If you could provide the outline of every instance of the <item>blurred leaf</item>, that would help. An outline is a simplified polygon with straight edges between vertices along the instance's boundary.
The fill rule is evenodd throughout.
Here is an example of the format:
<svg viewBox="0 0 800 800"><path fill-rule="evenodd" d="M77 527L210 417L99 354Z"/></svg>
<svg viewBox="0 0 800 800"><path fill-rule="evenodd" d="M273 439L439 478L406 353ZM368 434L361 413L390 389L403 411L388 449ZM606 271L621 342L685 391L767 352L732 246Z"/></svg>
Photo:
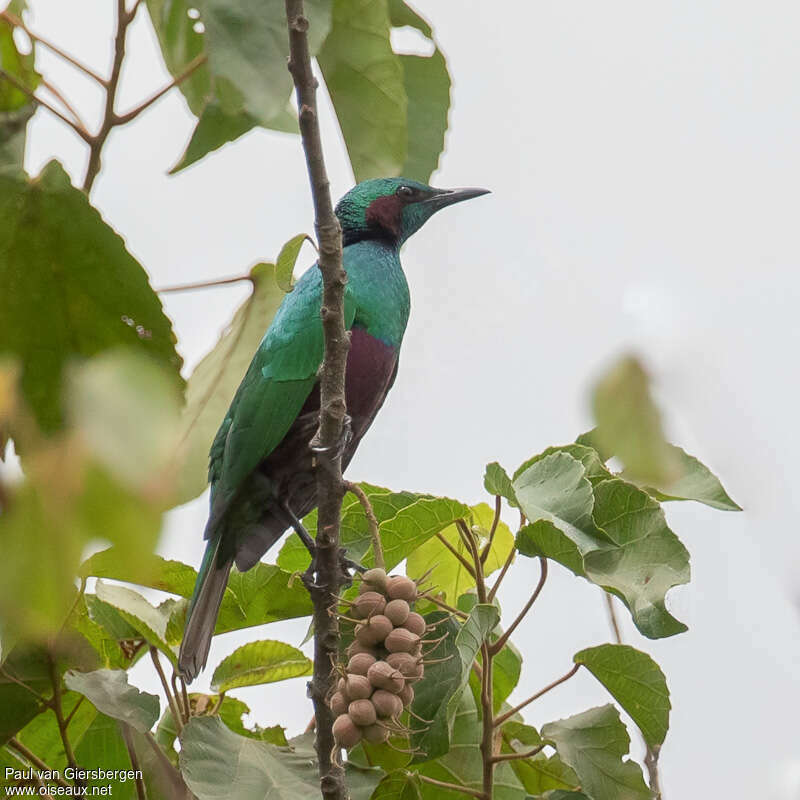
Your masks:
<svg viewBox="0 0 800 800"><path fill-rule="evenodd" d="M581 789L587 791L592 800L650 800L652 794L645 785L639 765L630 760L622 760L629 750L630 739L616 709L611 704L544 725L541 736L555 742L560 758L574 769L580 781Z"/></svg>
<svg viewBox="0 0 800 800"><path fill-rule="evenodd" d="M168 560L154 554L149 554L138 562L136 570L132 570L122 557L118 548L110 548L94 554L81 565L80 574L84 577L92 576L134 583L189 598L193 591L197 576L196 570L180 561Z"/></svg>
<svg viewBox="0 0 800 800"><path fill-rule="evenodd" d="M407 559L406 572L410 575L420 576L430 571L429 581L437 587L436 593L444 596L447 601L451 603L475 585L475 581L463 565L437 537L428 540L410 554ZM501 568L514 547L514 537L506 524L500 521L497 527L492 546L484 566L484 573L486 577ZM488 541L488 533L494 518L494 510L484 503L472 507L473 529L479 536L479 546L481 550ZM440 533L460 555L471 564L471 558L467 549L463 543L455 523L444 528Z"/></svg>
<svg viewBox="0 0 800 800"><path fill-rule="evenodd" d="M289 743L295 747L283 748L237 735L228 729L220 719L213 717L195 717L185 726L181 735L180 767L187 784L199 800L229 800L232 787L236 787L236 800L295 800L299 797L317 796L319 790L319 779L311 740L307 736ZM348 770L348 783L354 800L368 797L381 777L381 771Z"/></svg>
<svg viewBox="0 0 800 800"><path fill-rule="evenodd" d="M116 346L127 346L165 366L177 385L183 385L179 373L182 361L175 350L175 336L143 269L126 250L122 238L100 218L83 193L74 188L60 164L51 161L34 181L0 174L0 320L0 352L18 356L22 370L21 389L41 426L49 432L62 425L61 384L63 370L69 359L91 356Z"/></svg>
<svg viewBox="0 0 800 800"><path fill-rule="evenodd" d="M485 470L484 483L484 487L489 494L498 495L505 498L513 507L518 506L511 480L503 467L496 462L489 463Z"/></svg>
<svg viewBox="0 0 800 800"><path fill-rule="evenodd" d="M673 483L681 477L680 464L664 438L660 413L651 396L648 376L640 361L632 356L626 356L618 361L596 384L593 391L592 405L597 424L596 436L603 451L612 451L625 464L625 478L655 485Z"/></svg>
<svg viewBox="0 0 800 800"><path fill-rule="evenodd" d="M93 770L126 771L132 768L130 757L120 730L120 723L116 720L99 712L75 748L75 759L82 769ZM93 787L110 787L106 791L116 800L136 800L136 781L111 776L87 781L89 797L93 794Z"/></svg>
<svg viewBox="0 0 800 800"><path fill-rule="evenodd" d="M474 659L485 639L499 622L499 612L495 606L480 604L475 606L462 626L449 622L440 623L437 629L437 638L446 634L447 638L439 644L435 656L446 660L428 667L422 680L414 686L415 696L411 707L414 714L430 722L420 729L412 732L411 741L412 747L425 755L413 757L412 763L434 759L448 752L455 715L467 684ZM426 617L431 622L439 622L445 615L435 613Z"/></svg>
<svg viewBox="0 0 800 800"><path fill-rule="evenodd" d="M15 111L0 111L0 175L5 174L24 178L23 166L26 140L27 125L37 109L32 101L29 105ZM0 78L0 85L2 85L2 78Z"/></svg>
<svg viewBox="0 0 800 800"><path fill-rule="evenodd" d="M112 669L126 669L133 661L120 645L121 641L136 638L136 631L123 620L113 607L101 602L93 595L84 595L76 604L75 609L69 619L69 627L79 632L89 643L99 656L101 666Z"/></svg>
<svg viewBox="0 0 800 800"><path fill-rule="evenodd" d="M218 428L257 348L285 295L276 284L274 264L257 264L251 271L250 275L253 285L252 294L240 307L214 347L195 368L187 384L186 403L180 425L180 443L182 470L176 502L183 503L204 492L207 486L208 452Z"/></svg>
<svg viewBox="0 0 800 800"><path fill-rule="evenodd" d="M298 649L282 642L270 640L263 640L248 643L238 648L218 665L211 680L211 689L216 692L225 692L237 687L259 685L311 674L313 663Z"/></svg>
<svg viewBox="0 0 800 800"><path fill-rule="evenodd" d="M664 742L669 726L670 699L665 677L658 665L648 654L623 644L606 644L577 652L573 659L575 663L584 665L607 689L638 726L650 747L658 747Z"/></svg>
<svg viewBox="0 0 800 800"><path fill-rule="evenodd" d="M387 0L375 0L369 3L352 3L347 0L333 0L332 27L317 57L345 140L356 181L400 174L408 155L407 100L403 69L390 44L390 22Z"/></svg>
<svg viewBox="0 0 800 800"><path fill-rule="evenodd" d="M620 479L600 482L595 488L595 520L618 543L618 547L601 549L585 554L584 565L589 580L620 596L630 610L634 622L641 633L649 638L660 638L687 631L686 626L669 614L665 606L665 596L670 587L688 583L690 578L689 553L667 524L659 504L642 491Z"/></svg>
<svg viewBox="0 0 800 800"><path fill-rule="evenodd" d="M448 752L436 758L428 760L418 766L417 771L421 774L434 779L456 784L480 791L482 786L483 759L480 750L482 727L479 720L476 706L471 694L466 692L461 695L452 724L452 738ZM508 764L500 763L495 768L493 788L493 800L524 800L526 793ZM443 789L422 782L421 789L423 800L443 800ZM453 793L453 797L459 796Z"/></svg>
<svg viewBox="0 0 800 800"><path fill-rule="evenodd" d="M307 240L313 244L313 240L305 233L301 233L294 236L284 244L276 260L275 273L275 278L278 285L284 292L288 292L292 290L293 280L292 282L293 272L303 243Z"/></svg>
<svg viewBox="0 0 800 800"><path fill-rule="evenodd" d="M445 135L448 125L448 114L450 102L450 78L445 57L434 40L430 25L402 0L390 0L389 5L392 26L397 27L411 26L432 42L435 49L431 56L399 55L403 71L405 91L408 99L407 116L407 158L400 172L403 176L427 183L432 172L437 169L440 156L444 148Z"/></svg>
<svg viewBox="0 0 800 800"><path fill-rule="evenodd" d="M143 597L138 593L125 587L109 584L98 579L96 586L96 595L102 601L114 607L123 619L131 625L141 637L164 653L172 663L173 667L177 667L177 656L174 648L167 643L166 631L169 615L163 611L153 606Z"/></svg>
<svg viewBox="0 0 800 800"><path fill-rule="evenodd" d="M398 769L384 776L371 796L370 800L422 800L421 787L421 782L417 774L403 769Z"/></svg>
<svg viewBox="0 0 800 800"><path fill-rule="evenodd" d="M83 673L70 670L65 673L64 680L67 687L86 696L100 712L126 723L142 733L148 732L159 718L159 700L158 696L144 692L128 684L128 676L124 670L101 669L96 671Z"/></svg>

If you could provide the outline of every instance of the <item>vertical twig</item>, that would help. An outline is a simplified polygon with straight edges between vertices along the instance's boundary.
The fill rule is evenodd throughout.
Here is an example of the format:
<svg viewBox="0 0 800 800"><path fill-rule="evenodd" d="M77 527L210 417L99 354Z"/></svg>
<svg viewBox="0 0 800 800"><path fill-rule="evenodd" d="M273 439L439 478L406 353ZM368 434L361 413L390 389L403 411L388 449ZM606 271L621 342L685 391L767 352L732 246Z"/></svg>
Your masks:
<svg viewBox="0 0 800 800"><path fill-rule="evenodd" d="M646 767L648 771L648 778L649 786L654 795L654 800L664 800L660 786L660 779L658 763L660 752L660 747L652 748L642 735L646 751L644 761ZM605 598L608 612L609 622L613 632L614 638L617 644L623 644L623 640L619 623L614 605L614 598L609 592L603 592Z"/></svg>
<svg viewBox="0 0 800 800"><path fill-rule="evenodd" d="M66 760L70 767L77 770L78 768L73 749L68 735L67 724L64 719L62 701L61 678L57 671L54 658L50 653L47 657L48 663L48 668L53 690L53 696L50 705L56 717L58 727L64 750ZM74 783L81 788L86 784L81 779L75 778Z"/></svg>
<svg viewBox="0 0 800 800"><path fill-rule="evenodd" d="M324 360L320 378L320 422L315 441L320 450L317 461L318 526L316 540L316 575L305 580L314 608L314 669L308 690L314 705L316 721L316 743L322 796L327 800L344 800L347 796L343 767L334 758L335 746L332 732L333 714L325 701L333 684L333 666L338 650L339 633L336 618L328 614L329 597L338 595L344 578L340 565L339 542L340 512L344 489L342 480L340 442L346 413L344 377L349 344L344 321L343 304L346 276L343 270L341 228L333 208L325 166L316 107L317 82L312 73L307 33L309 24L304 12L304 0L285 0L290 52L289 67L296 89L299 123L311 188L323 286L321 314L325 341Z"/></svg>
<svg viewBox="0 0 800 800"><path fill-rule="evenodd" d="M183 726L182 716L179 710L178 704L170 691L169 686L158 656L158 651L156 647L151 645L149 648L151 658L164 690L169 707L175 721L176 729L179 735L181 733Z"/></svg>
<svg viewBox="0 0 800 800"><path fill-rule="evenodd" d="M142 772L135 749L133 738L131 734L130 726L124 722L119 723L122 736L127 749L132 768L135 773L134 777L137 795L137 800L147 800L147 796L142 776Z"/></svg>
<svg viewBox="0 0 800 800"><path fill-rule="evenodd" d="M349 481L345 481L344 486L346 490L353 493L359 501L364 511L367 521L372 543L375 567L385 569L385 562L379 529L379 524L370 500L362 488L356 483Z"/></svg>

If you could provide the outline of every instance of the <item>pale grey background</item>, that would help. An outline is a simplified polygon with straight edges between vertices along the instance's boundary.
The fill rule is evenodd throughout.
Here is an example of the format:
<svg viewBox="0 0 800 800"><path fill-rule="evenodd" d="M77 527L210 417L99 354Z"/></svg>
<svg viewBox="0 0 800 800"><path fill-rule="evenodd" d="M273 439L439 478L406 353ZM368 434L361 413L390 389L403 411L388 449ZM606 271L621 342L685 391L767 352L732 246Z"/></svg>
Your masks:
<svg viewBox="0 0 800 800"><path fill-rule="evenodd" d="M691 632L659 643L642 640L625 620L625 636L657 657L668 677L675 710L661 765L666 800L708 797L800 799L798 563L797 426L798 187L800 183L799 6L794 2L722 0L488 3L475 0L427 0L416 5L434 23L455 79L448 146L434 185L487 185L494 195L442 212L405 248L404 261L412 289L413 311L396 387L349 471L352 478L479 501L484 463L496 458L511 468L548 444L567 441L590 425L586 393L593 377L622 350L634 348L653 371L671 435L716 470L747 513L726 515L695 505L671 505L668 517L692 553L693 584L670 595L670 606ZM178 92L171 93L133 124L111 136L92 199L148 271L155 286L240 273L256 260L273 258L289 235L312 228L312 214L298 139L256 130L176 178L165 175L183 148L194 122ZM527 656L518 699L566 671L576 649L610 639L600 593L557 568L535 612L514 637ZM104 72L110 64L111 1L30 0L33 27ZM246 291L240 286L164 298L189 368L210 348ZM131 31L120 109L130 107L168 80L144 13ZM44 111L32 125L26 166L34 174L55 155L78 181L85 167L84 144ZM310 713L301 679L271 687L238 691L262 724L290 720L290 733L304 728ZM201 556L206 497L169 514L160 552L196 564ZM544 698L529 711L536 725L607 700L587 673ZM42 50L39 65L97 121L99 95L88 81ZM334 121L323 99L326 154L336 197L353 184ZM306 630L302 621L221 637L210 658L211 666L249 637L282 638L297 644ZM501 599L512 614L536 577L533 562L508 581ZM135 677L154 692L158 686L144 665Z"/></svg>

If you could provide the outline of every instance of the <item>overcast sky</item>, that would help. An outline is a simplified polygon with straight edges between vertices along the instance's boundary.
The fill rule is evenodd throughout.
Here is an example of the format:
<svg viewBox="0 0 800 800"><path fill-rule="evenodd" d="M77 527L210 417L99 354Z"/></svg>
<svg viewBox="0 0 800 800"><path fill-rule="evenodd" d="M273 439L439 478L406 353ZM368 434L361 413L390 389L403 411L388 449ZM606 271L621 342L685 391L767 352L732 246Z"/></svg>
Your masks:
<svg viewBox="0 0 800 800"><path fill-rule="evenodd" d="M800 658L798 495L797 368L800 242L797 231L800 180L799 7L795 2L720 0L489 3L475 0L427 0L416 7L433 22L455 78L451 127L435 186L486 185L494 194L440 213L406 247L403 257L412 292L412 314L396 386L349 470L352 479L480 501L484 463L497 459L510 468L548 445L569 441L590 425L586 394L593 378L622 351L634 349L653 372L671 437L714 469L746 513L727 514L688 504L669 506L669 520L692 554L693 583L670 594L670 609L691 627L688 634L657 642L644 641L625 619L627 640L653 654L666 671L673 702L672 725L661 759L666 800L708 797L800 799L800 746L797 734ZM256 130L175 178L165 174L185 146L194 122L178 92L172 92L133 124L111 136L91 199L147 269L155 286L239 274L257 260L272 259L288 236L312 229L312 215L299 139ZM545 593L514 639L527 656L517 698L521 699L566 671L576 650L610 639L600 591L555 567ZM111 2L107 0L30 0L32 26L104 73L110 64ZM189 367L210 348L247 290L238 286L163 298ZM145 13L132 28L119 108L130 107L168 80ZM85 168L84 144L44 111L32 124L26 165L33 174L55 155L78 182ZM291 719L290 733L303 729L310 715L302 679L272 687L237 691L263 725ZM170 514L160 552L196 565L201 559L206 497ZM531 707L528 717L536 725L607 701L602 689L583 673ZM99 94L80 75L42 51L39 66L92 118L99 119ZM326 105L323 136L335 196L353 184L335 123ZM307 627L301 621L219 638L210 665L253 636L299 642ZM537 575L534 563L514 571L500 597L510 614ZM139 685L157 686L146 665L136 669Z"/></svg>

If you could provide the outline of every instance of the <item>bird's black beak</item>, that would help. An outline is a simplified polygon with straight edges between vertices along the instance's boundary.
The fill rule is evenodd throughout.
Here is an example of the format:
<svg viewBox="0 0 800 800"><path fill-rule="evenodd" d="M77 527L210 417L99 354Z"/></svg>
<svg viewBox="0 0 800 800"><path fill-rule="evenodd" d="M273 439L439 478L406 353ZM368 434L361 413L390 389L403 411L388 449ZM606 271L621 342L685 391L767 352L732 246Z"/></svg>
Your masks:
<svg viewBox="0 0 800 800"><path fill-rule="evenodd" d="M460 188L451 190L441 189L435 189L435 194L423 201L425 205L431 207L436 211L447 206L484 195L490 193L490 190L479 188Z"/></svg>

